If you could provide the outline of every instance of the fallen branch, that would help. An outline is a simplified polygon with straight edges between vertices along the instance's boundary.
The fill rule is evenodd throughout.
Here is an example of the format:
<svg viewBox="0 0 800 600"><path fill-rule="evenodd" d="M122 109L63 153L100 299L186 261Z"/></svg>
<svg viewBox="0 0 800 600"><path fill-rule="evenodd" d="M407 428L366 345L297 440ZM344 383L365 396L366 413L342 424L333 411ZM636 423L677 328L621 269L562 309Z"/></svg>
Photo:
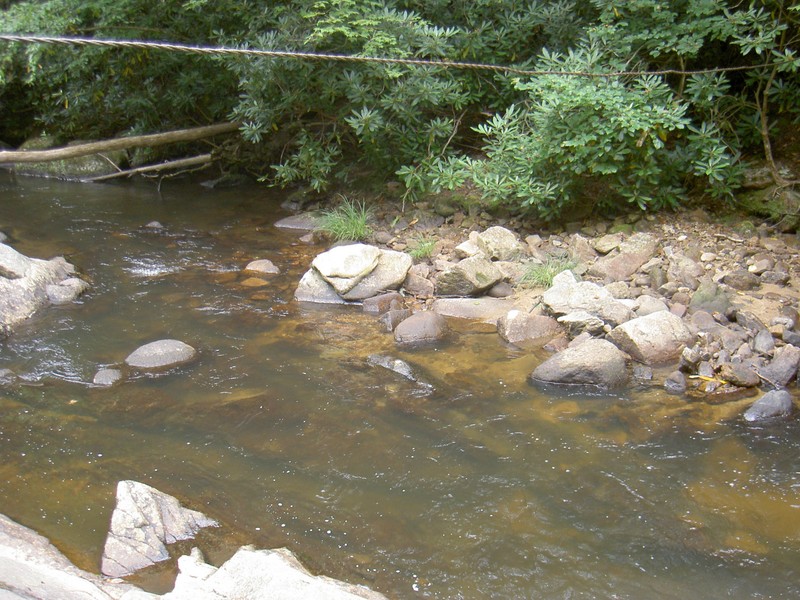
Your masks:
<svg viewBox="0 0 800 600"><path fill-rule="evenodd" d="M211 154L202 154L194 157L179 159L157 164L144 166L120 171L119 172L83 179L84 182L98 182L120 177L130 176L131 175L171 169L176 169L200 165L206 165L212 163L213 159Z"/></svg>
<svg viewBox="0 0 800 600"><path fill-rule="evenodd" d="M104 152L142 147L149 147L173 143L194 141L225 133L230 133L238 130L239 125L235 123L223 123L213 125L147 135L125 137L64 147L41 150L32 150L0 151L0 164L7 163L29 163L46 162L79 157Z"/></svg>

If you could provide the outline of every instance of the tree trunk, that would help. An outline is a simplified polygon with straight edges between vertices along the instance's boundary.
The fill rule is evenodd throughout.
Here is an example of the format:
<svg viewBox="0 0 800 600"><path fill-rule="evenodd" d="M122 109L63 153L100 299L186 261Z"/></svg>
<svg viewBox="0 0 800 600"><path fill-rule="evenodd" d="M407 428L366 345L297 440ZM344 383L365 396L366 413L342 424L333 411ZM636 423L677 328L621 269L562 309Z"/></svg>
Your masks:
<svg viewBox="0 0 800 600"><path fill-rule="evenodd" d="M213 125L154 134L119 138L52 149L27 151L23 150L11 151L0 151L0 164L7 163L30 163L45 162L79 157L96 153L142 147L148 147L173 143L194 141L217 135L237 131L239 126L237 123L223 123Z"/></svg>

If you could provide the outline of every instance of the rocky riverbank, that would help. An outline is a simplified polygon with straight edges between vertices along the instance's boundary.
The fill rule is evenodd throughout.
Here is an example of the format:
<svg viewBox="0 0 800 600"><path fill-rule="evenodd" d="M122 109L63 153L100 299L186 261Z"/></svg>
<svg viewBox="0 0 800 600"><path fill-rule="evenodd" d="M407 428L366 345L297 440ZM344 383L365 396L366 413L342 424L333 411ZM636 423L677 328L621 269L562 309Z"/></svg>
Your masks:
<svg viewBox="0 0 800 600"><path fill-rule="evenodd" d="M639 214L609 222L568 225L562 232L534 232L529 223L480 215L472 216L434 204L418 206L408 215L384 207L375 212L372 237L363 244L337 245L318 254L299 283L295 297L302 302L336 303L361 302L365 310L378 314L399 345L428 344L453 335L447 319L465 319L487 323L508 343L525 349L544 348L554 355L527 376L534 385L577 386L608 391L632 384L658 387L687 398L716 404L795 386L800 355L798 303L798 236L742 221L721 223L702 210L655 216ZM778 408L748 411L747 421L786 416L793 409L783 401ZM432 240L430 255L412 257L422 240ZM292 228L301 223L314 226L313 214L287 220ZM318 236L305 235L304 241L331 246Z"/></svg>

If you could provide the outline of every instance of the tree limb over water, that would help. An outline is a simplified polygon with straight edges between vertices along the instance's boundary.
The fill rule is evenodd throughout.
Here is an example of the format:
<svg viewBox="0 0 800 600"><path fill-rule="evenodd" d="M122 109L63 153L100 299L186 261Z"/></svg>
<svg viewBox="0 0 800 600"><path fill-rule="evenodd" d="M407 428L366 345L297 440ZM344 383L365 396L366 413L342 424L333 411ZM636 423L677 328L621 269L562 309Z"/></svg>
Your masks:
<svg viewBox="0 0 800 600"><path fill-rule="evenodd" d="M0 151L0 164L7 163L29 163L46 162L79 157L104 152L134 148L155 146L173 143L194 141L226 133L237 131L240 126L236 123L230 122L154 134L126 137L42 150L32 150Z"/></svg>

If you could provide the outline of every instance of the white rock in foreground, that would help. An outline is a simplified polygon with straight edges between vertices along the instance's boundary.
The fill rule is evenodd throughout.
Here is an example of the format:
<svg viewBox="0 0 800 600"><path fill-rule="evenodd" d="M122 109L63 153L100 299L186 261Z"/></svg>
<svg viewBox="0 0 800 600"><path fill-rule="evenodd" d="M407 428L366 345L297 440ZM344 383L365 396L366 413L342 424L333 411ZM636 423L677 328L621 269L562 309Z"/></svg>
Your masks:
<svg viewBox="0 0 800 600"><path fill-rule="evenodd" d="M110 528L106 541L100 571L107 576L120 577L130 575L138 570L169 558L165 544L192 538L200 528L219 525L215 521L198 512L182 507L176 499L149 486L133 481L120 481L117 487L116 507L112 515Z"/></svg>
<svg viewBox="0 0 800 600"><path fill-rule="evenodd" d="M608 334L608 338L618 347L626 352L636 360L648 365L655 365L664 364L678 359L684 347L690 345L693 339L693 335L679 317L668 311L658 311L645 316L636 318L619 325Z"/></svg>
<svg viewBox="0 0 800 600"><path fill-rule="evenodd" d="M386 600L385 596L362 586L353 585L322 576L312 576L289 550L283 548L275 550L257 550L250 547L243 547L218 569L205 563L196 548L190 556L181 556L178 561L179 571L174 590L161 597L167 600L217 600L236 599L259 600L355 600L359 599L376 600Z"/></svg>

